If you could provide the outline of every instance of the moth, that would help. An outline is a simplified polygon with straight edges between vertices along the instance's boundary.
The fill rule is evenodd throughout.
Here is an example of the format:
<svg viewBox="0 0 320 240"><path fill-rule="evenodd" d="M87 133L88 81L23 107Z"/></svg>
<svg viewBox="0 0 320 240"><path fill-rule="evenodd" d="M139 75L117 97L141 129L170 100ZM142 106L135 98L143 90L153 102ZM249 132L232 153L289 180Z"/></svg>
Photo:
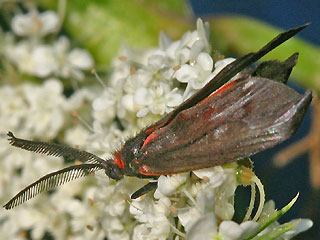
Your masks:
<svg viewBox="0 0 320 240"><path fill-rule="evenodd" d="M53 188L80 177L86 176L98 170L104 170L106 175L112 179L119 180L126 176L131 176L142 178L158 179L160 175L168 175L211 167L243 159L263 150L270 148L292 136L297 130L312 99L311 90L302 95L285 85L293 67L296 63L298 54L294 54L284 62L271 61L262 63L254 68L247 70L249 66L269 52L305 28L307 24L282 33L268 43L257 52L247 54L228 65L199 91L161 119L125 142L121 150L115 151L113 159L103 159L91 153L59 144L33 141L18 138L8 131L9 141L12 146L38 153L82 161L81 165L74 165L46 175L22 190L4 205L4 209L11 209L34 197L42 192ZM157 181L151 181L131 195L133 200L157 187ZM228 81L238 73L240 73L236 80Z"/></svg>

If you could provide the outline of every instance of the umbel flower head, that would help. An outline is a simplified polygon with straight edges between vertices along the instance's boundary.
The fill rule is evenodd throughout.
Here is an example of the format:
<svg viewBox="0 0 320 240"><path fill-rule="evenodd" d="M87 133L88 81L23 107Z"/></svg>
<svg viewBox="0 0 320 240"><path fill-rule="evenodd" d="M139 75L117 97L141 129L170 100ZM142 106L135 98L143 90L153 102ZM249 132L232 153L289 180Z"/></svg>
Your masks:
<svg viewBox="0 0 320 240"><path fill-rule="evenodd" d="M126 177L116 182L105 177L104 172L97 172L95 177L65 185L50 194L44 194L12 211L0 215L0 226L7 231L0 231L0 238L15 239L28 234L34 239L45 238L49 232L53 239L142 239L216 239L237 240L272 234L281 228L286 230L283 239L287 239L311 227L312 223L308 220L294 221L285 225L277 223L277 219L291 208L294 201L278 212L261 197L258 213L251 218L254 198L248 207L248 213L242 222L233 221L235 210L234 198L237 187L244 184L239 176L245 172L248 179L245 183L258 186L262 197L264 188L251 170L243 171L243 163L237 162L221 166L168 176L160 176L154 192L130 201L130 194L149 180ZM160 34L159 47L136 52L125 45L119 55L113 62L113 73L104 86L88 86L75 90L72 96L64 98L61 82L57 79L49 79L40 85L24 84L18 87L1 86L0 121L8 125L1 129L2 134L8 128L28 138L45 138L49 140L57 139L83 148L107 160L115 149L119 149L124 140L146 126L167 114L202 87L234 59L229 58L214 62L211 53L208 24L199 19L196 30L186 32L180 40L172 41L164 33ZM69 53L69 40L61 36L53 45L43 44L43 36L54 32L56 21L53 13L42 13L34 12L14 18L12 25L14 33L20 36L37 38L37 42L26 40L17 42L13 41L6 47L7 59L15 64L19 71L41 77L53 75L80 79L84 76L81 70L89 69L93 64L87 51L73 50ZM7 147L1 147L0 178L0 199L4 201L28 182L46 172L62 168L63 164L62 159L37 157L36 161L31 154L20 151L13 151ZM70 118L71 112L90 120L83 121L80 116L76 122ZM15 185L8 189L7 184L11 176L15 177ZM41 124L35 121L41 117ZM18 58L11 56L23 56ZM40 65L34 65L38 61Z"/></svg>
<svg viewBox="0 0 320 240"><path fill-rule="evenodd" d="M68 38L63 36L53 40L53 42L48 42L44 37L47 35L55 33L59 30L59 17L54 11L47 11L40 13L35 9L34 9L25 14L18 14L13 18L11 23L12 33L9 33L10 42L4 47L4 54L7 59L16 66L19 72L24 73L41 78L46 78L52 76L82 80L84 79L84 75L82 71L91 69L93 66L93 59L89 53L85 50L78 48L70 50L69 47L70 43ZM16 40L15 37L22 37L22 40Z"/></svg>

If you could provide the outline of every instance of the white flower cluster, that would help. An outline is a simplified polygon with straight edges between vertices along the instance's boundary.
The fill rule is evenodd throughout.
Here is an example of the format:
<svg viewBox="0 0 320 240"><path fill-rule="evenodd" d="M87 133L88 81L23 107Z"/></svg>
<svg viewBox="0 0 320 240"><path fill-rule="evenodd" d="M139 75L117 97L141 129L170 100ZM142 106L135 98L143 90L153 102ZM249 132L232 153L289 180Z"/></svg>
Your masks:
<svg viewBox="0 0 320 240"><path fill-rule="evenodd" d="M158 48L137 52L125 46L120 55L113 63L114 71L106 86L76 89L71 97L64 97L62 83L56 79L49 79L39 86L26 83L16 86L0 86L0 132L3 136L9 129L25 139L58 140L87 150L107 159L111 157L111 153L120 147L124 140L148 124L160 118L172 110L202 87L224 67L235 59L224 59L215 63L210 55L209 32L209 25L198 20L196 30L185 34L180 40L172 41L161 32ZM257 232L262 224L258 221L247 221L240 223L232 221L234 213L234 197L236 189L240 184L237 180L236 175L238 164L233 163L227 165L159 178L158 187L154 193L150 193L135 200L130 200L130 194L149 181L128 177L116 182L106 177L103 172L97 172L96 176L66 184L49 194L42 194L34 199L10 211L1 210L0 219L0 239L24 239L28 236L32 239L45 239L48 235L55 239L89 240L118 239L133 239L137 240L154 239L216 239L237 240L244 239ZM81 71L92 67L93 61L86 51L77 49L68 52L69 40L63 36L52 45L41 43L47 34L55 32L59 22L56 13L33 11L27 14L15 16L12 21L12 29L16 35L27 38L20 41L12 41L4 47L7 58L23 73L28 73L40 77L45 77L53 75L79 79L84 75ZM18 191L44 174L63 168L64 164L63 159L41 156L10 147L2 136L0 147L0 199L3 204ZM291 230L291 234L286 235L285 239L309 228L311 224L308 220L302 220L298 228ZM269 212L276 211L271 207L265 207L262 216L268 216ZM77 122L70 116L75 109L79 117ZM83 121L81 115L89 120Z"/></svg>
<svg viewBox="0 0 320 240"><path fill-rule="evenodd" d="M53 76L65 78L73 78L81 81L84 77L83 70L90 70L93 66L93 59L89 53L85 50L77 48L70 50L70 41L65 37L59 37L54 43L44 43L44 37L49 34L56 33L59 25L59 19L57 13L50 11L39 13L36 9L26 14L17 14L12 20L11 28L13 33L22 40L17 41L12 34L7 36L7 44L4 49L4 54L9 61L15 65L20 72L43 78Z"/></svg>
<svg viewBox="0 0 320 240"><path fill-rule="evenodd" d="M17 132L17 134L25 135L34 138L53 139L64 124L65 113L66 109L65 108L67 101L63 93L63 85L58 79L49 79L41 85L37 85L26 83L16 87L10 86L4 86L0 88L0 95L2 100L0 103L0 132L4 133L9 130Z"/></svg>
<svg viewBox="0 0 320 240"><path fill-rule="evenodd" d="M159 48L149 50L137 53L126 47L121 51L120 57L112 63L115 70L110 80L112 90L107 89L102 98L92 109L105 112L103 117L99 112L95 114L101 118L110 120L114 117L113 112L110 108L112 101L116 101L115 113L124 124L131 124L137 121L139 128L143 127L158 119L165 114L171 111L199 89L201 88L219 72L222 67L215 71L213 60L210 55L209 34L209 27L208 23L203 24L200 19L197 23L197 30L192 32L187 32L182 36L181 40L173 41L168 38L164 33L161 33L159 39ZM225 59L216 63L216 66L224 66L235 59Z"/></svg>

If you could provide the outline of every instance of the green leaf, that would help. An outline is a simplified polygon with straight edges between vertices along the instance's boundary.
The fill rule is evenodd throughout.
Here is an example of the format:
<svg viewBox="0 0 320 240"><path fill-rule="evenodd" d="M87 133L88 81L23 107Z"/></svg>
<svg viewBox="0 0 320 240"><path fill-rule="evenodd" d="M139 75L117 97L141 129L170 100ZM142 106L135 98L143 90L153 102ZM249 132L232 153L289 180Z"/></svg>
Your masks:
<svg viewBox="0 0 320 240"><path fill-rule="evenodd" d="M66 18L65 16L63 27L77 44L89 50L94 57L98 65L102 64L105 68L118 53L120 47L125 43L134 48L146 48L158 45L158 39L160 31L167 33L172 39L179 39L185 31L196 28L192 21L177 14L175 10L169 11L169 9L177 9L178 3L180 4L180 9L187 9L187 2L180 0L176 3L172 0L161 1L121 0L112 1L90 0L66 0ZM38 0L38 2L43 8L48 9L57 10L57 0ZM185 10L179 13L186 13Z"/></svg>
<svg viewBox="0 0 320 240"><path fill-rule="evenodd" d="M220 51L228 56L231 54L236 54L243 55L261 48L264 44L273 38L283 30L271 26L255 19L244 17L227 16L229 17L222 17L212 18L209 20L212 32L212 47ZM279 47L268 54L262 59L267 60L282 60L286 59L294 53L299 52L298 64L294 68L291 76L291 80L306 88L310 88L316 91L320 92L319 75L320 77L320 61L318 55L320 51L319 47L301 39L298 34L298 37L295 37L286 42ZM315 27L311 24L308 28Z"/></svg>
<svg viewBox="0 0 320 240"><path fill-rule="evenodd" d="M251 236L246 239L247 240L254 238L257 234L261 232L273 223L275 222L288 211L290 210L293 205L296 201L299 195L299 192L287 205L280 210L278 211L274 211L272 214L265 217L263 217L260 219L259 220L259 224L260 222L261 226L258 232ZM290 230L289 228L287 231Z"/></svg>
<svg viewBox="0 0 320 240"><path fill-rule="evenodd" d="M275 239L280 236L292 229L299 224L300 220L296 220L298 221L294 221L286 223L283 224L275 227L270 231L266 233L261 236L258 237L258 236L253 239L256 240L270 240Z"/></svg>

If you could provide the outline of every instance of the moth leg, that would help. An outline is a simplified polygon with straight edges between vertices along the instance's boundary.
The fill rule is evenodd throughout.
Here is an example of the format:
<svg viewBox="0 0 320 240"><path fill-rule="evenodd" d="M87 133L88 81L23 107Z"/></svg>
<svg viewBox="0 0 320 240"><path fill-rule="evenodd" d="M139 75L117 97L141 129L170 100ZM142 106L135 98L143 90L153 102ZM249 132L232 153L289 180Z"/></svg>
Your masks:
<svg viewBox="0 0 320 240"><path fill-rule="evenodd" d="M157 181L155 182L150 182L135 192L131 195L131 199L135 199L149 192L157 187Z"/></svg>

